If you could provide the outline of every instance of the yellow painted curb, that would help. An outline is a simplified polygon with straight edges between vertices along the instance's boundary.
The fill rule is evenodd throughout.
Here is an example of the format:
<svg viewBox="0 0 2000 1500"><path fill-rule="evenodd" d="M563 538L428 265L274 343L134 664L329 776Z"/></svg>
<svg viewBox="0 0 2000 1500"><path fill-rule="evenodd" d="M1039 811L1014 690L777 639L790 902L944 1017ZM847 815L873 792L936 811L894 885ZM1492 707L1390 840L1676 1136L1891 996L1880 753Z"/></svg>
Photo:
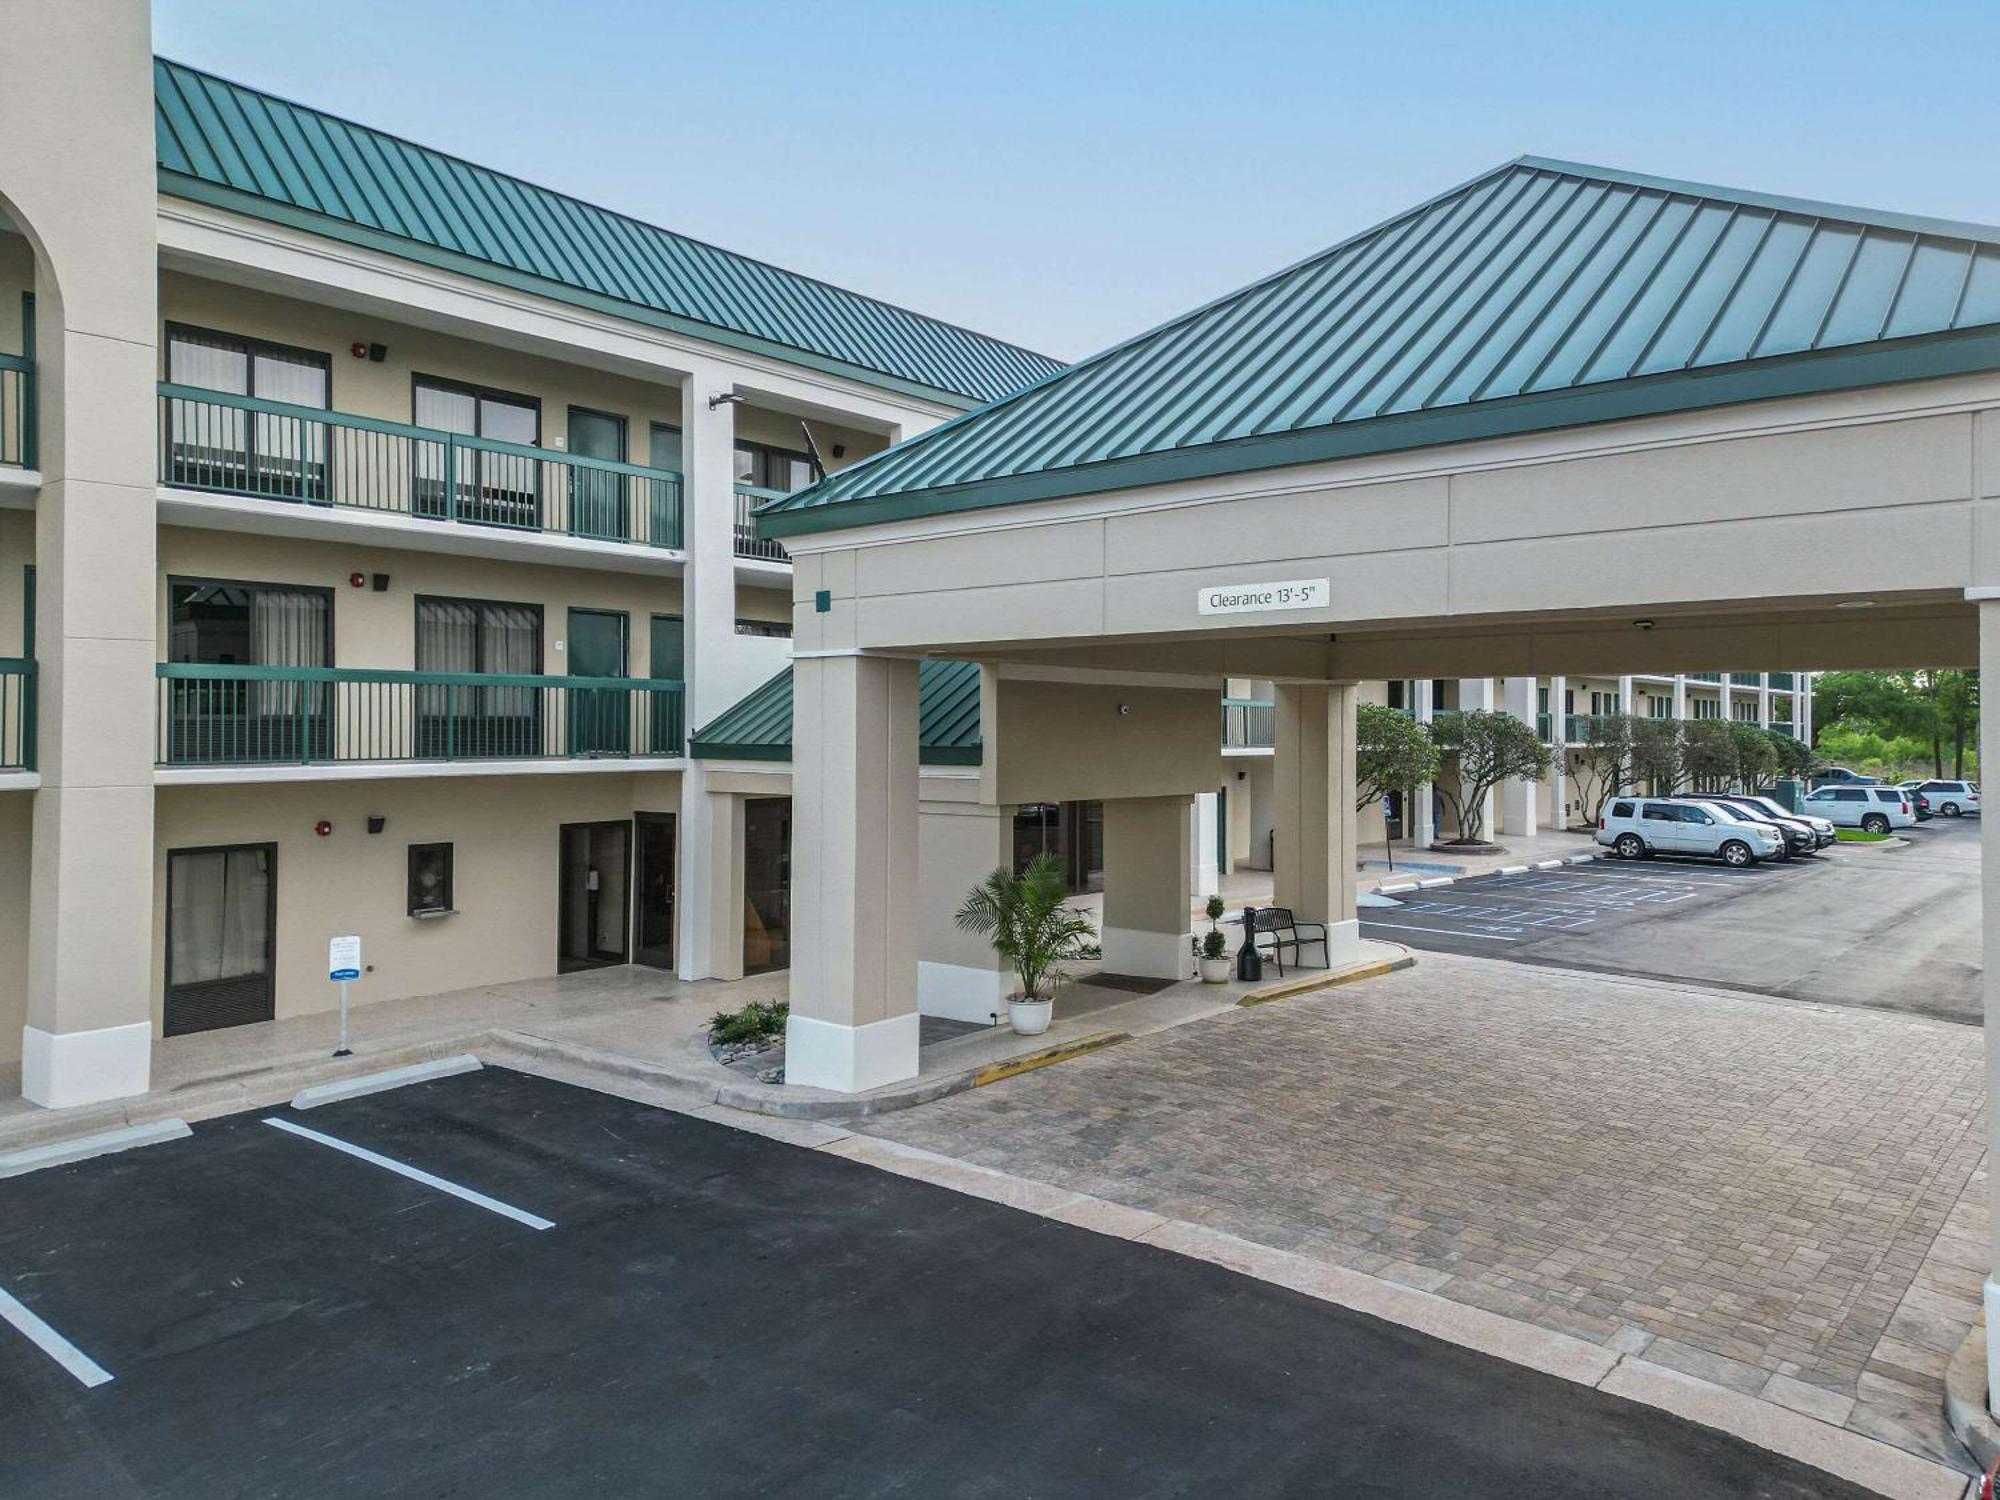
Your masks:
<svg viewBox="0 0 2000 1500"><path fill-rule="evenodd" d="M973 1072L971 1087L977 1087L1015 1076L1117 1044L1130 1039L1129 1033L1109 1030L1090 1034L1022 1056L988 1065Z"/></svg>
<svg viewBox="0 0 2000 1500"><path fill-rule="evenodd" d="M1386 974L1413 965L1414 959L1407 957L1382 961L1336 974L1305 976L1246 993L1237 1000L1237 1007L1250 1007L1290 998Z"/></svg>

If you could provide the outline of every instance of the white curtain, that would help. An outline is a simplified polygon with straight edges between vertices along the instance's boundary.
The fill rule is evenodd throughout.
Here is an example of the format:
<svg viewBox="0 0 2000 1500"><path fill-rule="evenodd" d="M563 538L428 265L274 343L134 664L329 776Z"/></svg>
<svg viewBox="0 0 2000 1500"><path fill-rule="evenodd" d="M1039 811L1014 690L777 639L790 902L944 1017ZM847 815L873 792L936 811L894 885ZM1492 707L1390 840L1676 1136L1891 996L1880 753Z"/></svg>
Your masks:
<svg viewBox="0 0 2000 1500"><path fill-rule="evenodd" d="M170 983L175 986L263 973L268 945L269 887L268 852L260 849L235 849L172 854Z"/></svg>
<svg viewBox="0 0 2000 1500"><path fill-rule="evenodd" d="M274 589L257 589L250 594L251 660L264 667L326 667L325 596ZM324 684L269 682L259 683L261 711L266 714L287 714L297 711L303 702L316 711L322 702Z"/></svg>

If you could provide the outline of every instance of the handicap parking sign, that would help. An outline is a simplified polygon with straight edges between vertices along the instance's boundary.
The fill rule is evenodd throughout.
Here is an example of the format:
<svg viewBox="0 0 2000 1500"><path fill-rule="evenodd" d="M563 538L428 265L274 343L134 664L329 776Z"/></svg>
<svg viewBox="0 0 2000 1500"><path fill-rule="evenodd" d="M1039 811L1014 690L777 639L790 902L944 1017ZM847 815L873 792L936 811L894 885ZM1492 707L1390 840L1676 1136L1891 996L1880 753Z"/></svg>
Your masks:
<svg viewBox="0 0 2000 1500"><path fill-rule="evenodd" d="M333 981L345 981L357 979L361 976L361 940L358 935L335 936L329 940L329 978Z"/></svg>

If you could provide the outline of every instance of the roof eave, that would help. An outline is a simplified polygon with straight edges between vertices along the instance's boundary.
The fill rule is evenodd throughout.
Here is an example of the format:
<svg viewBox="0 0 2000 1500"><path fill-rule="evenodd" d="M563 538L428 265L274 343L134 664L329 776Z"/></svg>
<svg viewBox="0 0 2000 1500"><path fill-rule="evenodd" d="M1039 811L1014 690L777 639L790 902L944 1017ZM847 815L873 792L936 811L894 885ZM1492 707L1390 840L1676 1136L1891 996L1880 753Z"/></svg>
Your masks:
<svg viewBox="0 0 2000 1500"><path fill-rule="evenodd" d="M1100 463L1004 476L935 489L908 491L756 515L759 535L779 539L932 516L1557 429L1900 382L2000 370L2000 326L1987 326L1656 374L1593 386L1556 390L1112 459Z"/></svg>
<svg viewBox="0 0 2000 1500"><path fill-rule="evenodd" d="M157 176L162 194L185 199L510 288L855 381L882 390L967 412L984 404L988 398L929 385L736 330L683 317L524 273L470 256L433 247L160 167Z"/></svg>

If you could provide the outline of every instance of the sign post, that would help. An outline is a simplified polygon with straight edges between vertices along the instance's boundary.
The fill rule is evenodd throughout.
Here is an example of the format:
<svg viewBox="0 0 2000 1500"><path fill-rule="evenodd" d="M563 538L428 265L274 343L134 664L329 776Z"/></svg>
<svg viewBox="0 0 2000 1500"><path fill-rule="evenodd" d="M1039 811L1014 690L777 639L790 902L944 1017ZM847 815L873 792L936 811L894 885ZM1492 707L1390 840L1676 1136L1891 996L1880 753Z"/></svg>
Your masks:
<svg viewBox="0 0 2000 1500"><path fill-rule="evenodd" d="M1393 840L1389 834L1389 821L1393 814L1393 793L1384 792L1381 797L1381 805L1385 826L1385 853L1389 869L1393 871Z"/></svg>
<svg viewBox="0 0 2000 1500"><path fill-rule="evenodd" d="M333 1056L342 1057L352 1055L348 1043L348 983L361 977L361 938L357 935L333 936L329 941L328 959L329 979L339 984L339 1045Z"/></svg>

